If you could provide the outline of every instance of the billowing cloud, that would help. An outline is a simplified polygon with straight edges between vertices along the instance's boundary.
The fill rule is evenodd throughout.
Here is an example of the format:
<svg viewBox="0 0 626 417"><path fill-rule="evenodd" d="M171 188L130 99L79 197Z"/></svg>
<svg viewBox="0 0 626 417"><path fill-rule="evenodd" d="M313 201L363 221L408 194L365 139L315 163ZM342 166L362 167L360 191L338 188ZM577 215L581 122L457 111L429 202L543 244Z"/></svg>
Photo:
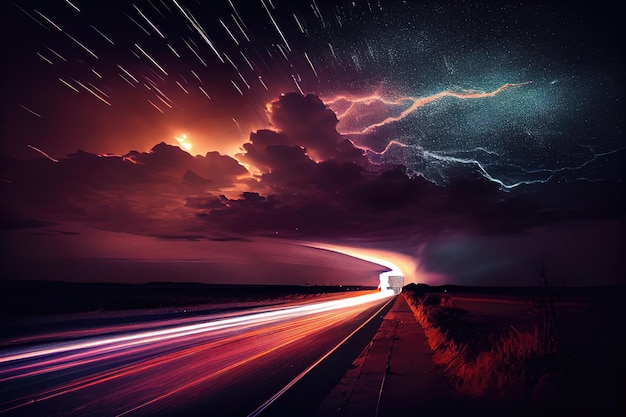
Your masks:
<svg viewBox="0 0 626 417"><path fill-rule="evenodd" d="M3 209L8 215L4 218L35 219L54 222L71 221L85 221L106 229L126 230L144 234L177 227L179 221L193 217L193 213L186 209L185 198L212 192L219 194L225 189L236 187L240 178L247 175L247 170L231 157L210 152L203 156L193 156L177 147L160 143L149 152L141 153L133 151L125 155L101 155L80 151L54 162L48 159L18 160L6 157L2 166L2 179Z"/></svg>
<svg viewBox="0 0 626 417"><path fill-rule="evenodd" d="M72 220L89 222L105 229L126 230L138 234L177 235L182 231L196 235L218 233L277 235L304 238L319 236L430 236L452 231L480 234L512 234L537 226L593 215L592 209L572 201L570 207L551 203L550 198L537 199L531 187L505 192L469 167L459 167L450 181L443 186L435 184L420 176L412 176L403 165L371 163L364 151L338 133L336 116L317 96L288 93L268 105L269 118L273 128L253 132L237 158L251 167L254 177L234 158L211 151L203 156L193 156L177 147L160 142L149 152L130 152L122 156L101 155L80 151L54 162L48 159L19 160L5 158L2 166L3 210L15 225ZM608 205L603 212L603 216L615 215L621 209ZM555 187L570 192L576 185Z"/></svg>
<svg viewBox="0 0 626 417"><path fill-rule="evenodd" d="M561 182L558 178L538 186L522 186L507 192L468 165L458 165L443 185L428 180L401 164L370 161L366 152L336 132L337 118L316 96L291 93L282 96L267 107L273 128L252 132L237 159L214 152L195 157L177 147L160 142L148 152L130 152L124 155L101 155L80 151L55 161L44 158L21 160L3 157L0 166L0 212L3 230L29 229L28 235L56 227L50 224L70 222L104 230L151 236L177 245L181 242L228 242L255 236L342 243L346 245L386 247L417 259L422 266L416 279L457 276L457 282L497 284L500 277L509 276L517 282L528 284L527 271L540 254L547 254L556 267L582 283L583 279L568 269L568 256L559 256L558 239L572 240L565 251L584 258L587 240L595 247L607 281L615 279L619 264L609 262L620 235L595 232L580 222L597 221L606 229L623 226L624 205L616 196L623 195L623 183ZM565 233L568 229L580 232L575 241ZM499 251L500 246L513 250Z"/></svg>

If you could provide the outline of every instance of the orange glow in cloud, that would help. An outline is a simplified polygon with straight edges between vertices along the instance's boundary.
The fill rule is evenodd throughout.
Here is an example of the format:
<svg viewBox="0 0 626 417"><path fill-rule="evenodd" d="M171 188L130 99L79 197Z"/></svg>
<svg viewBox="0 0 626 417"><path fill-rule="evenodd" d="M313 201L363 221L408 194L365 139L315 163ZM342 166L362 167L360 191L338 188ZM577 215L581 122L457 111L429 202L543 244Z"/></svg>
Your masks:
<svg viewBox="0 0 626 417"><path fill-rule="evenodd" d="M178 144L181 148L182 149L186 151L191 151L193 145L188 141L188 138L186 134L182 134L181 136L175 136L176 141L177 139Z"/></svg>

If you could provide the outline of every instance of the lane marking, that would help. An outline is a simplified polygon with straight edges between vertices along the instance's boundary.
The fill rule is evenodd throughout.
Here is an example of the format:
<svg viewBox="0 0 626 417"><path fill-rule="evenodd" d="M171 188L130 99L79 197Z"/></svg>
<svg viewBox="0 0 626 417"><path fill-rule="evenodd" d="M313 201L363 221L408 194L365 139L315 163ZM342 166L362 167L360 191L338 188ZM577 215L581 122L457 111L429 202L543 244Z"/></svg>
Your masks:
<svg viewBox="0 0 626 417"><path fill-rule="evenodd" d="M397 298L395 296L388 301L379 309L357 328L353 331L328 352L304 370L285 386L256 409L250 413L247 417L256 417L276 401L298 382L323 361L327 358L343 345L348 340L365 326L389 304Z"/></svg>

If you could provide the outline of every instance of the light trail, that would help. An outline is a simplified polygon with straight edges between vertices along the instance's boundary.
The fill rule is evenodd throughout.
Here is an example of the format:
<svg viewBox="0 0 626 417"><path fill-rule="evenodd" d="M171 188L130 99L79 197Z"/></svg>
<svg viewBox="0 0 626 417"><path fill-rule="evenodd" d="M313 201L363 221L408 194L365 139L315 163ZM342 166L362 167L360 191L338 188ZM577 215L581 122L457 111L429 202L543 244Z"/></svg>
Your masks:
<svg viewBox="0 0 626 417"><path fill-rule="evenodd" d="M54 65L54 63L50 60L38 52L35 54L37 55L46 62L50 64L50 65Z"/></svg>
<svg viewBox="0 0 626 417"><path fill-rule="evenodd" d="M101 101L109 106L111 106L113 105L97 93L79 81L75 79L72 80L75 82Z"/></svg>
<svg viewBox="0 0 626 417"><path fill-rule="evenodd" d="M72 332L58 334L56 341L21 347L4 347L0 352L0 382L3 400L0 404L0 413L11 412L37 413L38 407L44 407L47 414L70 403L82 413L92 410L106 410L109 415L124 415L136 412L162 411L165 406L177 407L188 404L187 400L201 391L209 393L235 382L243 375L253 375L257 368L270 365L284 355L302 351L308 340L316 340L317 335L358 318L364 313L374 311L389 300L390 293L372 292L367 294L256 310L248 313L233 313L222 317L214 315L176 320L164 320L147 323L148 330L127 330L137 328L144 328L142 324L86 329L87 334L113 332L106 336L72 339ZM294 370L296 375L316 364L308 361ZM115 392L115 396L99 394ZM258 398L256 405L265 400ZM56 337L52 333L47 339Z"/></svg>
<svg viewBox="0 0 626 417"><path fill-rule="evenodd" d="M92 24L91 27L93 29L102 37L108 42L112 45L115 45L115 43L107 36L94 26Z"/></svg>
<svg viewBox="0 0 626 417"><path fill-rule="evenodd" d="M188 21L217 57L221 63L225 63L223 59L213 43L208 36L204 30L190 12L185 10L176 0L173 0L173 2Z"/></svg>
<svg viewBox="0 0 626 417"><path fill-rule="evenodd" d="M263 0L260 0L270 19L273 25L280 37L283 41L287 49L291 52L291 48L285 37L283 33L276 22L269 9Z"/></svg>
<svg viewBox="0 0 626 417"><path fill-rule="evenodd" d="M27 147L39 153L46 158L53 162L59 163L59 160L52 157L49 154L38 148L29 144L28 143Z"/></svg>
<svg viewBox="0 0 626 417"><path fill-rule="evenodd" d="M67 36L85 51L90 55L96 59L99 59L97 55L83 44L75 38L67 33L68 32L64 32L66 36Z"/></svg>
<svg viewBox="0 0 626 417"><path fill-rule="evenodd" d="M239 42L238 41L232 32L227 26L220 18L219 21L219 22L223 28L235 44L235 45L239 46Z"/></svg>
<svg viewBox="0 0 626 417"><path fill-rule="evenodd" d="M390 270L380 273L381 285L385 279L390 276L402 276L410 282L417 282L415 275L419 269L417 260L409 256L398 253L376 249L360 248L314 242L305 242L304 246L320 249L343 254L349 256L382 266Z"/></svg>
<svg viewBox="0 0 626 417"><path fill-rule="evenodd" d="M43 117L38 113L21 104L19 104L20 107L28 112L33 115L39 118Z"/></svg>
<svg viewBox="0 0 626 417"><path fill-rule="evenodd" d="M79 8L71 2L68 0L66 0L66 3L70 6L75 10L80 13L81 12Z"/></svg>
<svg viewBox="0 0 626 417"><path fill-rule="evenodd" d="M146 52L136 43L135 42L135 47L154 65L165 75L168 76L168 73L164 70L162 66L160 65Z"/></svg>
<svg viewBox="0 0 626 417"><path fill-rule="evenodd" d="M78 93L80 91L77 89L73 86L61 78L59 78L60 81L69 88Z"/></svg>
<svg viewBox="0 0 626 417"><path fill-rule="evenodd" d="M165 37L163 34L149 18L134 4L133 5L133 6L138 13L150 26L163 40Z"/></svg>
<svg viewBox="0 0 626 417"><path fill-rule="evenodd" d="M292 380L264 403L247 416L249 417L254 417L260 414L297 383L301 380L311 371L336 351L348 340L364 327L388 305L391 300L390 300L379 308L368 320L363 323L351 333L338 343L338 344L299 374Z"/></svg>

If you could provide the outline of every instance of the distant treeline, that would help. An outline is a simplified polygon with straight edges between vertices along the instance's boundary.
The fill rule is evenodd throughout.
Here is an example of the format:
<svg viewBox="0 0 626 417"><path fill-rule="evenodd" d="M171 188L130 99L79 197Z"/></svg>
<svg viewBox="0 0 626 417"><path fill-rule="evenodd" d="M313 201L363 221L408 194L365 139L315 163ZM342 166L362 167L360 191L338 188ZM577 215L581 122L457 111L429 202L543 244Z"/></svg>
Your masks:
<svg viewBox="0 0 626 417"><path fill-rule="evenodd" d="M110 283L86 283L51 281L0 281L0 316L8 317L93 311L173 307L230 302L245 302L271 299L290 296L298 296L375 289L375 287L339 286L257 285L180 283L171 283L161 282L138 284Z"/></svg>
<svg viewBox="0 0 626 417"><path fill-rule="evenodd" d="M556 287L534 286L514 287L500 286L469 286L453 285L431 286L424 284L416 284L412 283L405 286L404 289L412 291L418 294L423 293L456 293L493 295L514 296L544 296L548 290L553 296L599 296L620 297L626 294L626 285L603 287L598 286L580 287Z"/></svg>

